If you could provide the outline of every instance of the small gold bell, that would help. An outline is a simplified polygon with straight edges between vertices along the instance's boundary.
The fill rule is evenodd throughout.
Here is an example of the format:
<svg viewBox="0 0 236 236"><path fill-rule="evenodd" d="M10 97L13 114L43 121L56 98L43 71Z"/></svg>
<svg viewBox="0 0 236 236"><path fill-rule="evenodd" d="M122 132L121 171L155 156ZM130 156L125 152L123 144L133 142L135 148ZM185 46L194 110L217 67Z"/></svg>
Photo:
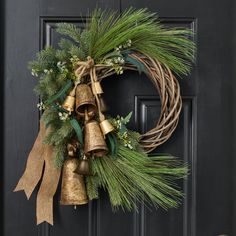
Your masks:
<svg viewBox="0 0 236 236"><path fill-rule="evenodd" d="M114 128L110 122L106 119L104 120L101 122L100 121L100 126L103 134L104 136L109 133L113 131L114 129Z"/></svg>
<svg viewBox="0 0 236 236"><path fill-rule="evenodd" d="M92 175L90 169L89 161L87 157L84 155L83 159L79 161L79 162L78 166L74 172L80 175L85 175L87 176Z"/></svg>
<svg viewBox="0 0 236 236"><path fill-rule="evenodd" d="M69 112L73 112L74 110L75 101L75 97L74 96L68 95L65 100L62 106L63 108Z"/></svg>
<svg viewBox="0 0 236 236"><path fill-rule="evenodd" d="M103 90L99 81L97 81L92 84L92 88L93 94L102 94L103 92Z"/></svg>
<svg viewBox="0 0 236 236"><path fill-rule="evenodd" d="M69 158L64 162L62 178L61 197L60 204L65 205L80 205L88 203L88 200L85 187L84 179L82 175L79 175L75 173L74 172L77 167L80 161L76 158Z"/></svg>
<svg viewBox="0 0 236 236"><path fill-rule="evenodd" d="M90 88L87 84L81 84L77 86L76 91L76 111L78 115L84 117L85 115L85 110L87 110L88 114L89 117L93 117L96 113L97 111L97 107L95 102L95 98Z"/></svg>
<svg viewBox="0 0 236 236"><path fill-rule="evenodd" d="M92 121L88 121L85 125L85 132L84 151L85 155L93 155L96 157L100 157L104 156L108 153L108 149L101 130L99 125L97 121L93 120Z"/></svg>

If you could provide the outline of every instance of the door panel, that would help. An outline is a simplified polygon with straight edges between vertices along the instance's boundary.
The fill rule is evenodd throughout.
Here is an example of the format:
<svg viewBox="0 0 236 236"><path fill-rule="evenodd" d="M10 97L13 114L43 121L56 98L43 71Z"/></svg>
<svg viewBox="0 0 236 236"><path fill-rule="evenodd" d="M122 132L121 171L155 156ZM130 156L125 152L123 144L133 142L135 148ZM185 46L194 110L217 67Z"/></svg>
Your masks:
<svg viewBox="0 0 236 236"><path fill-rule="evenodd" d="M68 206L59 206L60 188L58 189L54 202L54 228L47 224L35 225L35 192L28 202L23 193L11 193L24 168L28 153L34 141L38 130L39 116L36 106L38 99L32 91L37 81L32 78L27 68L27 61L32 60L35 53L46 45L56 45L60 37L55 31L57 22L67 22L74 23L81 27L88 18L88 12L95 8L96 4L92 1L63 0L25 0L21 1L7 0L6 4L5 71L4 83L5 93L5 110L4 134L5 138L4 161L4 186L3 190L4 202L4 236L22 235L55 236L69 235L94 236L189 236L234 235L232 230L233 212L231 171L233 148L231 122L230 100L232 96L232 62L228 59L232 53L231 46L232 6L232 0L228 2L208 0L192 1L155 0L98 1L97 6L103 8L111 8L121 12L131 5L137 8L146 7L159 14L161 22L167 26L188 27L195 32L193 40L199 45L196 54L197 59L190 76L179 80L183 97L183 107L178 127L171 138L163 145L157 149L154 153L170 153L188 162L191 172L187 180L179 182L179 186L183 189L185 197L179 209L172 209L167 212L160 209L148 209L140 203L139 213L118 211L114 214L111 210L107 194L101 190L99 200L91 202L86 206L80 206L76 210ZM118 114L125 116L128 112L133 111L133 116L129 128L144 132L153 127L159 115L160 109L160 99L152 84L145 75L140 75L136 72L129 71L120 76L113 76L104 80L103 84L106 100L110 108L109 113L114 116Z"/></svg>
<svg viewBox="0 0 236 236"><path fill-rule="evenodd" d="M188 1L184 0L178 1L153 1L129 0L127 1L121 0L122 9L134 4L137 8L144 7L157 11L160 17L182 17L193 18L196 23L195 28L195 35L197 42L197 60L195 69L190 78L193 82L190 84L185 80L181 81L182 94L187 95L194 96L196 101L197 113L195 117L197 125L197 140L194 144L197 148L197 161L195 157L194 163L197 163L196 180L196 199L196 235L236 235L231 230L232 224L235 225L234 218L232 218L232 170L231 166L234 158L232 148L234 144L232 140L233 132L231 125L234 121L231 112L234 106L234 101L231 96L233 92L233 78L232 73L233 65L231 59L233 57L232 52L235 43L232 40L232 34L233 24L232 17L235 11L234 1Z"/></svg>

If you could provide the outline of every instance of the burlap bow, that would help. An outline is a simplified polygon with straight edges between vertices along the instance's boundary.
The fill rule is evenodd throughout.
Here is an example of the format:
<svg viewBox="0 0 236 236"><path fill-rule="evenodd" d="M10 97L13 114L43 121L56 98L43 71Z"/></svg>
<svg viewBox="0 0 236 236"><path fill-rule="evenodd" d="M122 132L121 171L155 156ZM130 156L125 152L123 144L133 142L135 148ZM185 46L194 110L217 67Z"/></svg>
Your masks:
<svg viewBox="0 0 236 236"><path fill-rule="evenodd" d="M53 225L53 197L57 189L60 177L61 169L54 166L53 159L53 146L43 144L43 141L48 132L49 128L46 130L45 126L41 120L40 124L40 128L39 132L32 149L29 154L26 166L24 173L20 179L14 191L18 191L23 190L28 198L29 199L33 191L39 182L42 177L42 180L37 196L36 216L37 220L37 225L45 221L52 225ZM89 56L87 61L79 61L78 66L75 71L75 74L78 79L74 84L73 94L75 90L80 78L89 73L91 77L91 84L96 78L96 71L94 65L94 60Z"/></svg>
<svg viewBox="0 0 236 236"><path fill-rule="evenodd" d="M60 177L61 169L54 167L53 160L53 147L43 143L43 140L47 132L44 124L40 121L40 129L38 135L31 151L28 158L24 174L20 179L14 191L24 190L27 197L29 199L33 191L39 182L42 176L42 180L37 196L37 211L36 215L37 221L37 225L45 221L52 225L53 225L53 197L56 191Z"/></svg>

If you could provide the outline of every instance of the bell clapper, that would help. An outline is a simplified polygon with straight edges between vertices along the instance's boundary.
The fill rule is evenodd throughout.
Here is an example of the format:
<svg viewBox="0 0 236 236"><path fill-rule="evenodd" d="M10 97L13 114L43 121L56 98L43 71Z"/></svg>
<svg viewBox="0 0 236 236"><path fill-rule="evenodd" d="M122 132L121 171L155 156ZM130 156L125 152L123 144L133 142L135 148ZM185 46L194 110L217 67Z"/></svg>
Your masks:
<svg viewBox="0 0 236 236"><path fill-rule="evenodd" d="M89 121L88 110L86 106L84 113L85 111L85 123Z"/></svg>
<svg viewBox="0 0 236 236"><path fill-rule="evenodd" d="M77 208L76 204L75 206L74 204L74 210L78 209Z"/></svg>

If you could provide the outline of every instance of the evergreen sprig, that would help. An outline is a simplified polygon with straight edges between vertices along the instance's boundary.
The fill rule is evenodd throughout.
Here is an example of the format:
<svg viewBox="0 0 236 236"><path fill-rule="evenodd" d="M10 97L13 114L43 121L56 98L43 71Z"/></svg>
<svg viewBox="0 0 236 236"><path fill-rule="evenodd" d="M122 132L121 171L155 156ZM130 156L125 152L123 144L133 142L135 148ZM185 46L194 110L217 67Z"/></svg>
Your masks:
<svg viewBox="0 0 236 236"><path fill-rule="evenodd" d="M57 32L63 35L71 37L71 38L77 42L80 42L80 35L81 31L76 25L67 23L58 23L57 26Z"/></svg>
<svg viewBox="0 0 236 236"><path fill-rule="evenodd" d="M101 187L107 191L109 195L111 204L114 210L120 207L124 210L131 210L137 208L137 202L143 202L148 206L161 207L165 209L178 206L183 195L174 182L176 179L180 179L187 176L187 166L180 161L171 156L158 156L148 157L145 153L132 150L122 146L119 146L118 153L118 158L114 160L110 156L95 159L91 164L93 172L98 181L94 182L89 176L87 179L87 188L88 196L93 199L98 197L98 188Z"/></svg>
<svg viewBox="0 0 236 236"><path fill-rule="evenodd" d="M67 33L71 38L80 43L80 48L87 56L91 56L95 61L99 62L110 52L121 45L125 44L129 40L133 41L130 49L148 55L153 58L166 65L177 74L182 75L188 74L191 64L194 59L195 44L192 40L193 33L191 30L183 28L165 28L159 21L155 13L151 13L146 9L137 10L130 8L120 15L112 11L101 11L100 9L96 9L91 15L91 19L82 33L78 29L78 33L71 24L58 24L58 32ZM72 33L70 33L72 27Z"/></svg>

